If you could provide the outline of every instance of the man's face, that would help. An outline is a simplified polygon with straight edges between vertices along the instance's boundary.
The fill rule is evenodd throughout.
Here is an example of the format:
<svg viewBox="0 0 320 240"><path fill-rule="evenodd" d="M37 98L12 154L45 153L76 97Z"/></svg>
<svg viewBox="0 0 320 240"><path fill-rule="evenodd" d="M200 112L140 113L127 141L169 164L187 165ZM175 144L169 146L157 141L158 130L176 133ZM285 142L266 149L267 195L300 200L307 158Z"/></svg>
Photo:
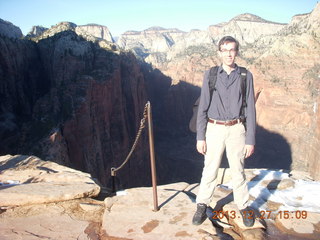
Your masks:
<svg viewBox="0 0 320 240"><path fill-rule="evenodd" d="M222 60L222 63L227 66L231 67L233 66L235 61L235 57L237 56L236 43L234 42L227 42L220 46L219 55Z"/></svg>

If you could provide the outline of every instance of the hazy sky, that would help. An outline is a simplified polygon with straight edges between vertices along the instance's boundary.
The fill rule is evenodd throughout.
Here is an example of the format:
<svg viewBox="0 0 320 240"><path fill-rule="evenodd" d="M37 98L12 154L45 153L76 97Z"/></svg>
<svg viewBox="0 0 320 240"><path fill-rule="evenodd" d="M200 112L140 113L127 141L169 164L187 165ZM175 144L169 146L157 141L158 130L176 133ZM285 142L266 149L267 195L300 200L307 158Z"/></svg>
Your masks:
<svg viewBox="0 0 320 240"><path fill-rule="evenodd" d="M128 30L133 30L140 31L153 26L160 26L166 28L177 28L181 30L188 31L192 29L198 29L205 30L210 25L228 21L232 18L242 13L251 13L259 16L267 20L283 23L288 23L295 14L310 13L315 6L318 0L206 0L0 0L0 18L8 21L21 28L23 34L27 34L31 30L32 26L39 25L49 28L54 25L62 21L67 21L72 22L78 25L84 25L90 23L94 23L107 26L113 36L117 36Z"/></svg>

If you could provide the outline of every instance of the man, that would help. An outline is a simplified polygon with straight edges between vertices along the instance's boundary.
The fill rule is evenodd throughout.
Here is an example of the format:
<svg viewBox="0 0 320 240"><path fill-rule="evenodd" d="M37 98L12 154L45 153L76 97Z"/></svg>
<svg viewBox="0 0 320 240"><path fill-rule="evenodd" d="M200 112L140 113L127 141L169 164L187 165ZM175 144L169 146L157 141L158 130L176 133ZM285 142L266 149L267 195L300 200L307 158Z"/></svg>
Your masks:
<svg viewBox="0 0 320 240"><path fill-rule="evenodd" d="M197 151L204 155L205 161L199 190L196 201L197 203L197 210L193 218L193 225L200 225L206 218L206 208L210 204L216 184L217 174L225 148L232 176L232 180L234 200L240 211L245 225L251 227L254 223L254 216L252 216L253 211L248 208L248 202L249 196L247 184L244 173L244 159L252 155L254 151L255 139L256 118L254 96L253 77L251 73L247 70L246 83L246 93L244 97L241 88L241 74L240 69L235 63L235 59L239 51L239 44L237 40L230 36L225 36L218 42L218 49L222 64L218 69L217 79L210 103L209 76L209 71L205 72L198 111L197 122ZM246 98L247 106L242 109L242 98Z"/></svg>

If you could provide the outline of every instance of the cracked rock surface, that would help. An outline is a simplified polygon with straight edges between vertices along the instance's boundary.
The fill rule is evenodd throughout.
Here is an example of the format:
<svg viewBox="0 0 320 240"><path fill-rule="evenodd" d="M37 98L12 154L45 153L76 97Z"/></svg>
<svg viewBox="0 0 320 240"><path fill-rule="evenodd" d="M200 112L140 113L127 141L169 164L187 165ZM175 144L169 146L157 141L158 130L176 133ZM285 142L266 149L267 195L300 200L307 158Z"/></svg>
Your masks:
<svg viewBox="0 0 320 240"><path fill-rule="evenodd" d="M97 196L100 192L100 188L91 177L90 174L85 173L48 161L44 161L36 157L19 155L13 156L10 155L0 156L0 207L8 207L55 202L87 197Z"/></svg>

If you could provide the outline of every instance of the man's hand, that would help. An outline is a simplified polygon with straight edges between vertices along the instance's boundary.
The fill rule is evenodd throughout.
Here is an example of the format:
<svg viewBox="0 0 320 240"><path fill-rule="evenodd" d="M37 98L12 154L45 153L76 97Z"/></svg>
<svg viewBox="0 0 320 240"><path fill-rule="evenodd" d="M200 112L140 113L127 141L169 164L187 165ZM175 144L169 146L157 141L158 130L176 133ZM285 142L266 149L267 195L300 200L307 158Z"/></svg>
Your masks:
<svg viewBox="0 0 320 240"><path fill-rule="evenodd" d="M244 155L245 153L245 158L247 158L251 156L254 152L254 150L255 146L253 145L245 145L245 151Z"/></svg>
<svg viewBox="0 0 320 240"><path fill-rule="evenodd" d="M201 154L205 155L206 153L207 148L206 145L206 141L204 140L198 140L197 143L197 151Z"/></svg>

